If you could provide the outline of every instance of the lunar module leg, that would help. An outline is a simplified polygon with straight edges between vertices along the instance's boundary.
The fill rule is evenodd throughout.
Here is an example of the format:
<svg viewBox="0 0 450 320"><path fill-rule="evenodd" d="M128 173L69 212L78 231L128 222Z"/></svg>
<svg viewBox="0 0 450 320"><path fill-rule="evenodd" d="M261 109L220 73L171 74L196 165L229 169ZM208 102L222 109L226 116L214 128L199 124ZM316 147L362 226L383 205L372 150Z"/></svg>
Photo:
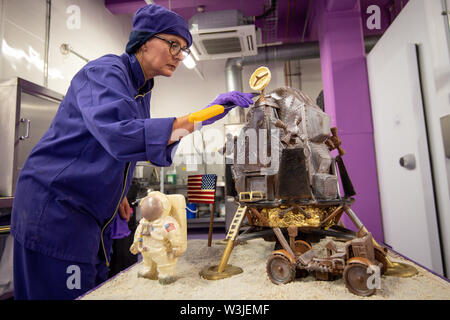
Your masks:
<svg viewBox="0 0 450 320"><path fill-rule="evenodd" d="M216 266L207 267L200 272L200 275L204 278L208 280L217 280L230 277L234 275L242 273L243 271L241 268L227 264L232 250L234 248L235 240L237 236L248 206L239 206L231 223L228 233L226 237L227 244L223 255L220 264Z"/></svg>
<svg viewBox="0 0 450 320"><path fill-rule="evenodd" d="M397 262L393 262L388 258L386 253L380 248L382 248L372 237L375 247L380 249L379 252L383 252L384 256L384 262L387 268L384 275L388 276L403 277L411 277L418 273L416 268L408 264ZM345 205L345 211L347 215L358 229L362 229L363 231L368 232L368 231L359 219L353 210L349 207Z"/></svg>

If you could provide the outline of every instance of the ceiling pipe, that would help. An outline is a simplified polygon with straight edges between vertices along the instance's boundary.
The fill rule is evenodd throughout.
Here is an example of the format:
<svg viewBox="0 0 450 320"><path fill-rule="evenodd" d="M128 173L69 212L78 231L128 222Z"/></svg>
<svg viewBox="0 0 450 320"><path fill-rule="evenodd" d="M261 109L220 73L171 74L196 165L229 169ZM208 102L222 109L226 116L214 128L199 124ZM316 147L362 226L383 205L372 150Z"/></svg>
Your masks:
<svg viewBox="0 0 450 320"><path fill-rule="evenodd" d="M275 46L262 47L258 48L258 54L253 56L247 56L235 58L231 58L226 61L225 69L226 83L226 87L227 91L231 91L236 90L241 91L243 90L242 77L242 72L243 66L248 65L273 62L274 61L284 61L302 58L302 59L317 58L320 56L320 51L318 42L308 42L310 43L296 44L290 44Z"/></svg>
<svg viewBox="0 0 450 320"><path fill-rule="evenodd" d="M237 90L243 93L242 70L245 65L261 64L265 64L276 61L300 60L318 58L320 57L320 51L319 42L308 42L306 43L292 43L283 45L262 47L258 48L258 54L253 56L247 56L227 59L225 67L226 88L227 92ZM245 121L245 116L244 109L240 108L235 108L228 113L232 121L241 123ZM365 39L365 48L367 53L374 47L380 36L372 36Z"/></svg>
<svg viewBox="0 0 450 320"><path fill-rule="evenodd" d="M270 2L270 6L268 10L267 10L262 14L258 16L255 16L256 21L258 19L264 18L271 14L272 12L276 10L277 6L277 0L271 0Z"/></svg>
<svg viewBox="0 0 450 320"><path fill-rule="evenodd" d="M306 32L306 30L308 26L309 18L312 4L312 0L309 0L307 11L305 19L305 21L303 29L301 42L303 43L305 38Z"/></svg>

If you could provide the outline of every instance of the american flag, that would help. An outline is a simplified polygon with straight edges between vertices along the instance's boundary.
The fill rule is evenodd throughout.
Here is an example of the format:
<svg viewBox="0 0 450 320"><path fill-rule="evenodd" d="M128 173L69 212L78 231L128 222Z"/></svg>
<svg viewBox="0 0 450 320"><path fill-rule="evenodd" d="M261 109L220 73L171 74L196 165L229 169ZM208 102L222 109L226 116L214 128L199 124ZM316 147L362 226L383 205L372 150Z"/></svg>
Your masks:
<svg viewBox="0 0 450 320"><path fill-rule="evenodd" d="M216 174L206 174L204 175L194 175L188 176L188 202L193 203L214 203L216 184Z"/></svg>

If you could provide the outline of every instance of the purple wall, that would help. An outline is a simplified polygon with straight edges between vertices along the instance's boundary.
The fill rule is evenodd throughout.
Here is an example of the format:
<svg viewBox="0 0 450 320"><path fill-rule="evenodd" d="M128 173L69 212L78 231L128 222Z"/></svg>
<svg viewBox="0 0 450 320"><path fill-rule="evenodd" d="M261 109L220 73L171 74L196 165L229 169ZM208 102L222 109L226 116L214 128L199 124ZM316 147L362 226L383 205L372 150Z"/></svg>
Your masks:
<svg viewBox="0 0 450 320"><path fill-rule="evenodd" d="M383 235L375 157L370 99L360 6L357 0L342 0L336 1L318 0L316 9L317 19L317 31L319 40L324 94L325 110L332 118L332 126L337 126L339 135L342 140L342 147L348 152L343 158L356 191L355 202L352 208L366 227L378 241L383 241ZM343 218L344 224L348 227L354 226L348 218Z"/></svg>

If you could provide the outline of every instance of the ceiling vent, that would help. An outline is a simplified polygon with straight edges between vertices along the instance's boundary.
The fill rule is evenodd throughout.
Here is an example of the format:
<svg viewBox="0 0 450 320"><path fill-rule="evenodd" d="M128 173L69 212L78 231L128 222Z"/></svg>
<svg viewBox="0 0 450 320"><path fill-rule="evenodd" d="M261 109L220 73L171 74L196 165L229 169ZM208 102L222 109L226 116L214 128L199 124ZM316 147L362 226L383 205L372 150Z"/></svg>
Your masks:
<svg viewBox="0 0 450 320"><path fill-rule="evenodd" d="M227 58L253 55L257 55L257 45L255 28L255 24L246 24L245 19L240 11L236 10L226 10L224 11L217 11L200 13L192 17L189 21L190 27L190 31L193 37L193 44L191 49L196 59L201 60L222 59Z"/></svg>

